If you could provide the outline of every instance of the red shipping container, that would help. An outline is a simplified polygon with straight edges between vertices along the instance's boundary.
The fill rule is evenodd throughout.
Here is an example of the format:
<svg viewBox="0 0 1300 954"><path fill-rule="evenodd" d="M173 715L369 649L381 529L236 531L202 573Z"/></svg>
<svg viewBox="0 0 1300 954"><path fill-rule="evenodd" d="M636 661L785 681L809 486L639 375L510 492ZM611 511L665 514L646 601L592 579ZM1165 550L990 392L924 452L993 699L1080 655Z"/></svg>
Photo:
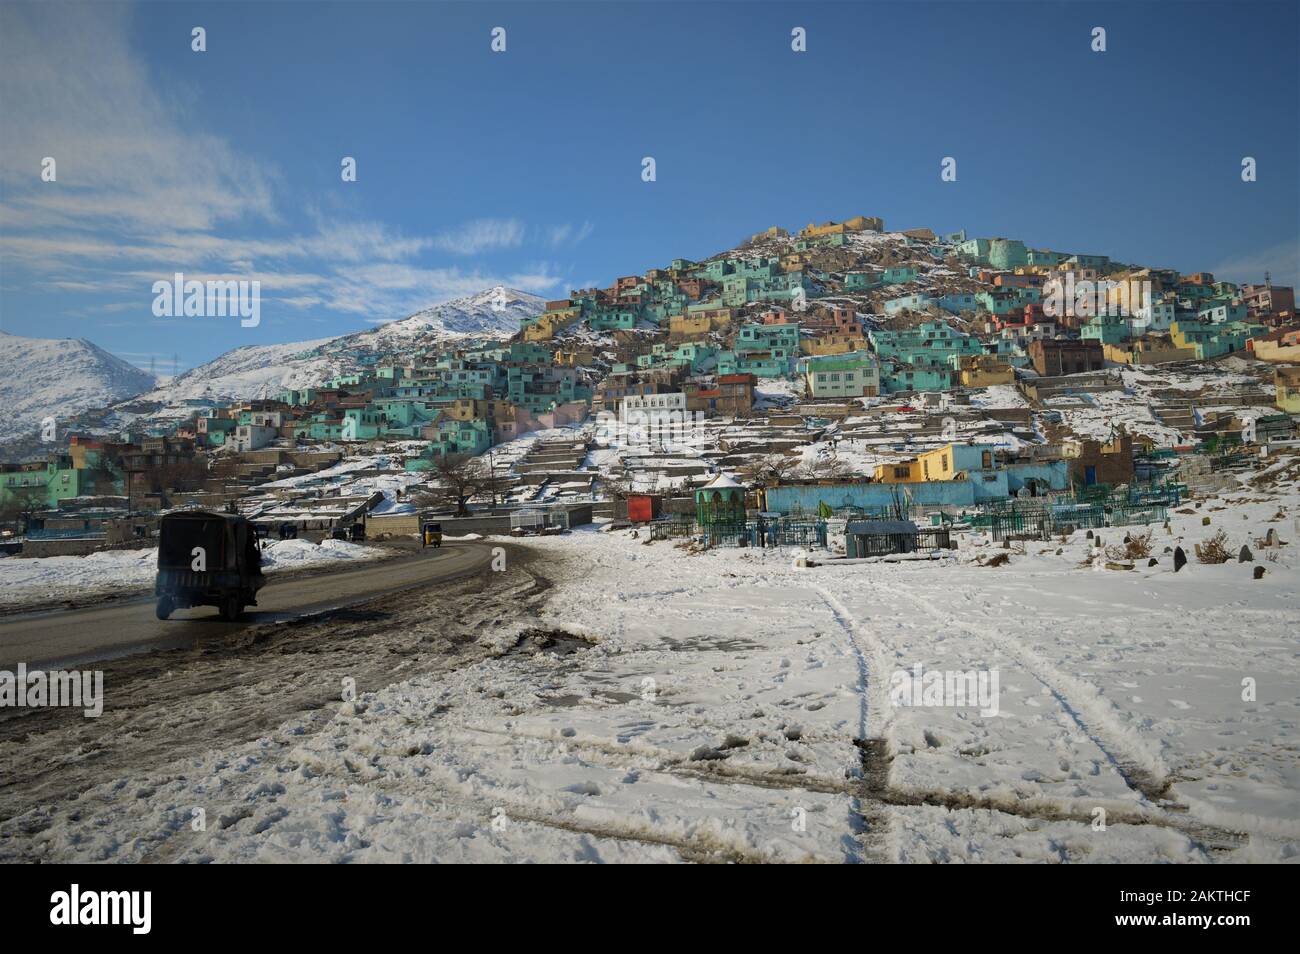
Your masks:
<svg viewBox="0 0 1300 954"><path fill-rule="evenodd" d="M627 502L628 519L632 522L649 522L659 515L661 507L660 498L654 496L639 494L629 495Z"/></svg>

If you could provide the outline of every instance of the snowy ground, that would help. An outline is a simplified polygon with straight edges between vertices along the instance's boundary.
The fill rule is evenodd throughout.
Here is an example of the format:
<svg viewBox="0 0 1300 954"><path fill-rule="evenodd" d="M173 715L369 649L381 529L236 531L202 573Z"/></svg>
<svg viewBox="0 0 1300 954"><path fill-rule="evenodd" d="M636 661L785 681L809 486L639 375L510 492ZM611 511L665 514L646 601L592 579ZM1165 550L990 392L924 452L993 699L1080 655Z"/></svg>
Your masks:
<svg viewBox="0 0 1300 954"><path fill-rule="evenodd" d="M152 587L157 571L157 548L132 550L102 551L83 556L65 556L38 558L0 557L0 606L11 607L34 603L46 603L75 598L82 600ZM263 553L263 570L269 574L330 564L383 558L391 555L391 550L330 539L317 544L305 539L267 541Z"/></svg>
<svg viewBox="0 0 1300 954"><path fill-rule="evenodd" d="M1219 366L1195 365L1194 370L1176 370L1170 367L1124 368L1118 371L1124 391L1070 394L1044 400L1044 407L1060 412L1066 425L1079 436L1105 441L1110 439L1121 424L1130 434L1149 438L1161 446L1173 446L1189 442L1193 435L1162 423L1155 410L1159 403L1154 395L1165 392L1182 392L1200 412L1218 408L1247 418L1276 413L1275 408L1247 405L1234 398L1238 391L1256 389L1272 394L1272 385L1260 384L1255 377L1238 371L1247 365L1230 359ZM994 406L981 401L972 401L983 406Z"/></svg>
<svg viewBox="0 0 1300 954"><path fill-rule="evenodd" d="M488 627L478 638L496 651L452 671L422 675L332 706L335 714L303 713L256 743L197 754L150 776L106 783L29 821L47 860L630 861L718 860L841 861L1260 861L1300 857L1300 759L1297 754L1300 606L1300 496L1292 484L1210 500L1154 530L1155 568L1095 570L1085 534L1011 551L1009 563L993 568L978 561L1003 550L967 537L954 560L795 568L790 550L688 553L669 543L592 530L534 541L551 586L537 616ZM997 715L969 706L894 705L889 678L919 665L927 671L998 672ZM1220 529L1254 549L1256 564L1200 565L1191 547ZM1182 544L1192 561L1176 575L1166 548ZM1266 551L1255 544L1272 527L1287 545ZM206 830L191 826L194 806L206 806ZM1118 545L1125 531L1107 528L1103 542Z"/></svg>

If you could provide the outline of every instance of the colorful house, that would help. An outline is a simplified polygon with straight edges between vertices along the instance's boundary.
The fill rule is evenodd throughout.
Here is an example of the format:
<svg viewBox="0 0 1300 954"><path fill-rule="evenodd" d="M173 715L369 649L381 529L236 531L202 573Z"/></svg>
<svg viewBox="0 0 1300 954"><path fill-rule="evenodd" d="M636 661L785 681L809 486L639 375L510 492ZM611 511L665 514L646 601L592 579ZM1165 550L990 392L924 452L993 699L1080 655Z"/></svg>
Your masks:
<svg viewBox="0 0 1300 954"><path fill-rule="evenodd" d="M1275 406L1288 414L1300 415L1300 367L1277 368L1274 373L1274 381L1276 389L1276 395Z"/></svg>
<svg viewBox="0 0 1300 954"><path fill-rule="evenodd" d="M917 277L917 271L915 267L911 266L892 266L884 269L881 275L881 281L885 284L900 284L915 281Z"/></svg>
<svg viewBox="0 0 1300 954"><path fill-rule="evenodd" d="M802 363L808 396L815 399L873 396L880 394L880 370L875 357L868 352L862 351L837 356L805 358Z"/></svg>

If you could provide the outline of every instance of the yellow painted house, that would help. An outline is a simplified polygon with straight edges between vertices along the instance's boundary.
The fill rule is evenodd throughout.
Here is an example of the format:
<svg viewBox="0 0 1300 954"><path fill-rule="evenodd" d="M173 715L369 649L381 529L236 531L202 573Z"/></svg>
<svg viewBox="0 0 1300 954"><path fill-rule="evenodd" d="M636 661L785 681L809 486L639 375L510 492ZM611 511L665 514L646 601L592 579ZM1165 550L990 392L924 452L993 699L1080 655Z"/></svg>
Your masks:
<svg viewBox="0 0 1300 954"><path fill-rule="evenodd" d="M558 350L554 352L553 359L555 365L566 367L581 367L591 365L594 360L594 352L588 348L570 351Z"/></svg>
<svg viewBox="0 0 1300 954"><path fill-rule="evenodd" d="M1015 380L1014 368L1009 363L1002 361L991 355L970 355L961 357L959 371L961 385L965 387L980 388L997 385L1014 384Z"/></svg>
<svg viewBox="0 0 1300 954"><path fill-rule="evenodd" d="M524 341L531 341L550 340L559 331L570 326L581 318L582 312L579 306L559 310L546 312L524 328Z"/></svg>
<svg viewBox="0 0 1300 954"><path fill-rule="evenodd" d="M1274 362L1300 362L1300 331L1292 329L1272 333L1254 338L1251 344L1252 351L1259 360Z"/></svg>
<svg viewBox="0 0 1300 954"><path fill-rule="evenodd" d="M757 233L750 238L750 243L760 243L768 241L772 241L788 237L788 231L778 226L773 226L763 232Z"/></svg>
<svg viewBox="0 0 1300 954"><path fill-rule="evenodd" d="M983 445L967 445L953 443L920 455L912 460L876 466L874 481L882 483L912 483L928 481L952 481L959 473L973 468L990 469L994 466L992 446Z"/></svg>
<svg viewBox="0 0 1300 954"><path fill-rule="evenodd" d="M852 231L861 231L866 230L883 231L883 220L877 217L867 217L859 215L851 218L841 223L831 221L818 225L810 222L800 233L801 237L808 239L834 234L841 234Z"/></svg>
<svg viewBox="0 0 1300 954"><path fill-rule="evenodd" d="M710 311L673 315L669 317L669 334L689 337L703 335L728 325L732 319L731 309L715 309Z"/></svg>
<svg viewBox="0 0 1300 954"><path fill-rule="evenodd" d="M866 346L865 338L861 335L844 334L826 334L814 337L804 338L800 341L801 354L811 356L821 356L843 354L864 350Z"/></svg>
<svg viewBox="0 0 1300 954"><path fill-rule="evenodd" d="M1292 367L1275 369L1274 380L1277 392L1275 403L1278 408L1289 414L1300 414L1300 368Z"/></svg>
<svg viewBox="0 0 1300 954"><path fill-rule="evenodd" d="M701 336L707 334L712 328L711 319L705 315L679 315L669 316L669 334L684 336Z"/></svg>
<svg viewBox="0 0 1300 954"><path fill-rule="evenodd" d="M1169 336L1146 336L1125 344L1103 343L1104 360L1136 366L1144 366L1170 362L1196 360L1196 351L1194 347L1178 347Z"/></svg>

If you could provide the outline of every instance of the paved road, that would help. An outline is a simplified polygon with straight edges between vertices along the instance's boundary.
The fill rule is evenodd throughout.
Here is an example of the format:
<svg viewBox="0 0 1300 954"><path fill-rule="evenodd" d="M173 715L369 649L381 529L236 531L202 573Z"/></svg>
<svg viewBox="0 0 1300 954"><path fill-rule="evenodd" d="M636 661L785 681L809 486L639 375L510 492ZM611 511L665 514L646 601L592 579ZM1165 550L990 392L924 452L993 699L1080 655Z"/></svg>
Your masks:
<svg viewBox="0 0 1300 954"><path fill-rule="evenodd" d="M282 621L371 600L387 593L445 582L486 570L491 560L491 546L467 542L424 551L416 555L334 572L279 581L273 575L259 593L258 606L249 608L239 622L224 622L210 606L177 611L167 621L156 620L152 596L98 606L0 619L0 669L12 670L21 661L30 667L64 668L141 652L188 647L229 634L251 624Z"/></svg>

